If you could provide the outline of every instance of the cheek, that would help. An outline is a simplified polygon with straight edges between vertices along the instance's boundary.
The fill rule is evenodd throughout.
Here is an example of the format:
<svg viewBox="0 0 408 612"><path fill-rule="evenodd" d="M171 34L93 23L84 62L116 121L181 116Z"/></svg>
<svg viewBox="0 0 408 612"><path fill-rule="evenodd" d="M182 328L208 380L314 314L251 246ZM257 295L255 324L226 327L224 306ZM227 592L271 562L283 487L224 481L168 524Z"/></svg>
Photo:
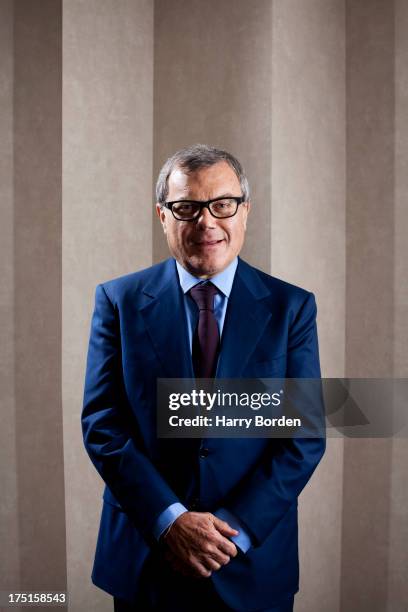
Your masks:
<svg viewBox="0 0 408 612"><path fill-rule="evenodd" d="M173 228L173 230L171 234L171 244L178 248L179 250L183 250L183 246L186 240L186 236L185 235L181 228Z"/></svg>
<svg viewBox="0 0 408 612"><path fill-rule="evenodd" d="M233 228L232 227L229 233L229 237L230 241L234 246L238 246L243 240L245 232L245 231L243 226L242 223L238 224Z"/></svg>

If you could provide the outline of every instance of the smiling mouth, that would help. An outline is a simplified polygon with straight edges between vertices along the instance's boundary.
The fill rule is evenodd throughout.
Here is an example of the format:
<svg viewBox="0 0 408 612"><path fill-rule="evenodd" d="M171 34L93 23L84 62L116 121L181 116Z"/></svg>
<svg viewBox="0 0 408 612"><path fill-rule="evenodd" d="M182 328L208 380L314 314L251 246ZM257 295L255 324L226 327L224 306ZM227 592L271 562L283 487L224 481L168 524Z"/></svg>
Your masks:
<svg viewBox="0 0 408 612"><path fill-rule="evenodd" d="M194 242L195 245L199 247L208 247L215 246L223 242L224 239L221 239L217 240L208 240L196 242Z"/></svg>

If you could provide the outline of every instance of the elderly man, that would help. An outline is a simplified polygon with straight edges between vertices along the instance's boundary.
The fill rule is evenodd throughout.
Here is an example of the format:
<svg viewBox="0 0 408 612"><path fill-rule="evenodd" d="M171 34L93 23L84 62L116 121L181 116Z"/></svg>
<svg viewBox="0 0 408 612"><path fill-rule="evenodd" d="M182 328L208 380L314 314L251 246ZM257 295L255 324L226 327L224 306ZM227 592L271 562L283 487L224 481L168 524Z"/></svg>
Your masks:
<svg viewBox="0 0 408 612"><path fill-rule="evenodd" d="M260 377L320 378L316 322L316 308L313 294L256 270L238 257L244 241L250 207L248 183L238 159L227 152L204 145L195 145L179 151L164 163L157 182L157 211L172 257L153 267L98 285L89 346L82 419L85 446L96 469L106 483L100 529L92 578L95 584L114 596L115 610L178 612L198 610L286 612L293 609L294 595L298 589L297 498L324 453L323 439L272 439L261 438L159 440L156 435L156 382L158 378L250 378Z"/></svg>

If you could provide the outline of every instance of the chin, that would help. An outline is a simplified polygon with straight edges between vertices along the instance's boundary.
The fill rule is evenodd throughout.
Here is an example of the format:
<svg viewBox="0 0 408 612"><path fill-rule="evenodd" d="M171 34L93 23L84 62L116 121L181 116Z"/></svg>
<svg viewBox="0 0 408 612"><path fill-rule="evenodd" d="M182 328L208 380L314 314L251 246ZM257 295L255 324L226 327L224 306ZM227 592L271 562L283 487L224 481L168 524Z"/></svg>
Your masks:
<svg viewBox="0 0 408 612"><path fill-rule="evenodd" d="M203 261L198 260L188 261L188 267L191 271L193 275L198 276L213 276L220 272L227 266L228 262L224 261L213 261L209 260Z"/></svg>

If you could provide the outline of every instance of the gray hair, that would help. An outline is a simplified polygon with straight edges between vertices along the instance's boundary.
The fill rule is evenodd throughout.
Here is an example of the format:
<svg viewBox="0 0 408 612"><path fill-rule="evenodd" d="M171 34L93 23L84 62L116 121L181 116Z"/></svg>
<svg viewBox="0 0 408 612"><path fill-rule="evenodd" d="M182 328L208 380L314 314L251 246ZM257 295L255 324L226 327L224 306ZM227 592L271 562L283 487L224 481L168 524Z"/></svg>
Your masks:
<svg viewBox="0 0 408 612"><path fill-rule="evenodd" d="M169 158L164 164L159 173L156 185L156 201L161 204L165 202L168 195L168 179L171 173L176 167L191 172L204 167L208 167L222 161L226 161L234 171L240 183L241 188L245 201L249 201L250 193L248 181L241 164L233 155L224 150L219 149L203 144L196 144L179 150Z"/></svg>

